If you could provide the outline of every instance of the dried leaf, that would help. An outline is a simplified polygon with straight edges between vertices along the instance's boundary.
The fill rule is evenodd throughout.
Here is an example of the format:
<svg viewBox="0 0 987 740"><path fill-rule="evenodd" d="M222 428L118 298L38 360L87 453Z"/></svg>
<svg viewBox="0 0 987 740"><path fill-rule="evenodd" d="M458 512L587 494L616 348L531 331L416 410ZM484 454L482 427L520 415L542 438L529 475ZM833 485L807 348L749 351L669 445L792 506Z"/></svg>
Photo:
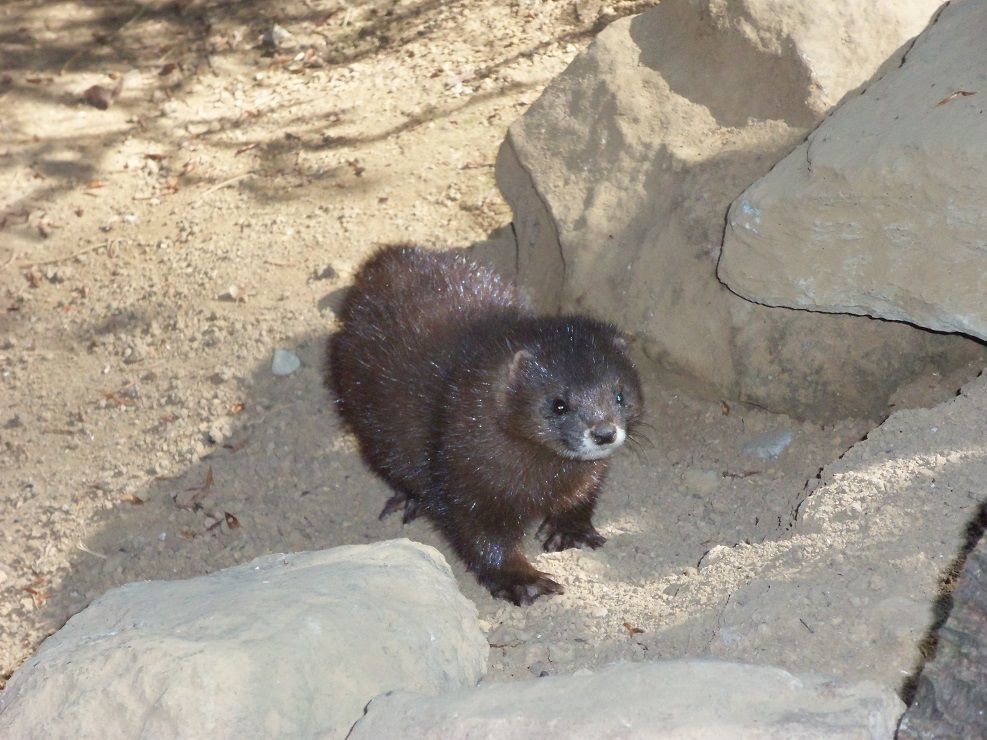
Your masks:
<svg viewBox="0 0 987 740"><path fill-rule="evenodd" d="M239 521L236 516L228 512L224 512L225 521L230 530L237 529L241 526Z"/></svg>
<svg viewBox="0 0 987 740"><path fill-rule="evenodd" d="M201 485L188 488L183 491L173 495L173 501L178 508L195 510L202 507L199 503L209 492L214 482L213 471L211 465L208 470L204 481Z"/></svg>
<svg viewBox="0 0 987 740"><path fill-rule="evenodd" d="M211 464L206 472L206 479L199 485L188 488L172 497L176 506L180 509L195 509L201 499L205 498L211 488L213 483L212 467Z"/></svg>
<svg viewBox="0 0 987 740"><path fill-rule="evenodd" d="M231 405L230 409L230 413L234 415L242 413L246 409L245 403L239 402Z"/></svg>
<svg viewBox="0 0 987 740"><path fill-rule="evenodd" d="M200 485L187 488L186 491L193 492L191 491L206 493L211 488L214 482L214 478L212 466L208 468L204 482ZM194 501L197 497L193 497Z"/></svg>
<svg viewBox="0 0 987 740"><path fill-rule="evenodd" d="M643 634L645 630L632 626L630 623L625 621L623 624L624 628L628 631L629 635L632 636L638 634Z"/></svg>
<svg viewBox="0 0 987 740"><path fill-rule="evenodd" d="M730 407L725 401L721 401L721 414L727 417L730 413Z"/></svg>
<svg viewBox="0 0 987 740"><path fill-rule="evenodd" d="M39 266L33 265L30 270L23 273L31 288L37 288L44 282L44 275L38 267Z"/></svg>
<svg viewBox="0 0 987 740"><path fill-rule="evenodd" d="M131 406L135 404L135 399L123 395L119 392L115 391L104 391L103 396L105 400L115 403L119 407Z"/></svg>
<svg viewBox="0 0 987 740"><path fill-rule="evenodd" d="M142 505L146 502L136 495L132 493L128 493L121 496L121 501L133 505Z"/></svg>
<svg viewBox="0 0 987 740"><path fill-rule="evenodd" d="M957 90L947 96L937 103L936 107L944 105L951 102L959 97L966 97L975 95L978 92L974 91Z"/></svg>
<svg viewBox="0 0 987 740"><path fill-rule="evenodd" d="M50 593L46 591L42 591L31 586L26 586L21 589L31 595L33 601L36 608L43 606L50 596Z"/></svg>
<svg viewBox="0 0 987 740"><path fill-rule="evenodd" d="M246 447L249 442L249 438L246 438L235 444L224 444L223 447L232 453L236 453Z"/></svg>

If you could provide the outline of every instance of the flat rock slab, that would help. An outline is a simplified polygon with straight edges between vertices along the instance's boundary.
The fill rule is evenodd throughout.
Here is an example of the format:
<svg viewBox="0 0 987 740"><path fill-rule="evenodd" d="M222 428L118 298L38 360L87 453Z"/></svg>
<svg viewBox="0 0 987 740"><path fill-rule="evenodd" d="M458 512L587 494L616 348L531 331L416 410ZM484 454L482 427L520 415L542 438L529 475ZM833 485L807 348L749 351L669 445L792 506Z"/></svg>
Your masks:
<svg viewBox="0 0 987 740"><path fill-rule="evenodd" d="M676 598L688 600L719 600L722 605L695 618L708 624L706 633L695 621L687 627L695 648L727 660L768 662L793 671L810 670L854 680L872 680L899 691L924 661L924 640L939 616L934 605L972 526L980 519L984 500L984 420L987 416L987 374L967 384L957 397L934 408L898 411L824 471L799 507L794 533L787 539L713 548L699 565L700 577L684 583Z"/></svg>
<svg viewBox="0 0 987 740"><path fill-rule="evenodd" d="M374 695L396 688L432 693L474 685L485 673L488 645L477 623L475 606L460 594L447 563L436 549L401 539L371 545L349 546L325 551L263 557L244 565L186 581L133 583L110 591L72 619L14 674L0 700L0 736L15 738L260 737L343 737Z"/></svg>
<svg viewBox="0 0 987 740"><path fill-rule="evenodd" d="M684 660L610 666L595 674L556 676L516 683L488 685L435 697L422 697L404 692L380 697L369 704L366 716L356 724L350 737L354 740L366 738L403 737L462 738L493 737L500 738L682 738L720 740L727 738L891 738L904 705L893 692L872 682L849 683L813 674L794 675L778 668L707 660Z"/></svg>
<svg viewBox="0 0 987 740"><path fill-rule="evenodd" d="M983 43L987 21L987 3L970 1L950 3L908 51L904 62L870 85L862 95L848 98L810 137L767 175L746 190L731 206L718 275L735 291L751 300L771 305L874 316L987 339L987 167L987 46Z"/></svg>

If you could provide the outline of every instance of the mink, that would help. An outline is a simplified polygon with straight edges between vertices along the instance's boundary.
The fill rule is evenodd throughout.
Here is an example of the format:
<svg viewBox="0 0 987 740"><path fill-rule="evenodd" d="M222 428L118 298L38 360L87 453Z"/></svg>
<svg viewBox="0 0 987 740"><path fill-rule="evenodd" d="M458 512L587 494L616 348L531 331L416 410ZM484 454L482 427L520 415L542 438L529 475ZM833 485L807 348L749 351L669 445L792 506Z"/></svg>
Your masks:
<svg viewBox="0 0 987 740"><path fill-rule="evenodd" d="M361 266L338 314L341 327L329 340L327 384L334 392L336 409L358 440L363 460L394 489L380 516L402 509L405 522L423 515L442 534L467 567L493 595L522 605L564 589L548 575L533 568L521 547L528 525L540 520L539 532L545 551L601 546L606 540L592 524L593 511L612 454L631 437L644 409L641 385L624 338L614 325L581 315L536 317L525 297L511 283L457 251L439 252L393 245L380 250Z"/></svg>

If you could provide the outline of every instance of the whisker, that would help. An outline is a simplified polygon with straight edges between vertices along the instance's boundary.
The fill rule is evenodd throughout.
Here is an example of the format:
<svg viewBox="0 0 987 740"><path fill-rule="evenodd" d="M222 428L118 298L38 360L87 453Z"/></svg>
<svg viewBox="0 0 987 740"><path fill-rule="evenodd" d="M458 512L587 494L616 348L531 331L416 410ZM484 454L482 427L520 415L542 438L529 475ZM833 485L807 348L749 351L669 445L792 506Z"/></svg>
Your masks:
<svg viewBox="0 0 987 740"><path fill-rule="evenodd" d="M642 434L639 430L635 430L634 432L627 434L627 439L631 439L641 445L642 439L651 448L655 448L654 442L646 435Z"/></svg>
<svg viewBox="0 0 987 740"><path fill-rule="evenodd" d="M644 426L656 432L658 431L657 427L653 424L649 422L642 419L640 419L634 422L635 426Z"/></svg>
<svg viewBox="0 0 987 740"><path fill-rule="evenodd" d="M639 463L646 464L650 462L644 449L642 446L640 441L631 437L626 438L630 442L629 449L633 451Z"/></svg>

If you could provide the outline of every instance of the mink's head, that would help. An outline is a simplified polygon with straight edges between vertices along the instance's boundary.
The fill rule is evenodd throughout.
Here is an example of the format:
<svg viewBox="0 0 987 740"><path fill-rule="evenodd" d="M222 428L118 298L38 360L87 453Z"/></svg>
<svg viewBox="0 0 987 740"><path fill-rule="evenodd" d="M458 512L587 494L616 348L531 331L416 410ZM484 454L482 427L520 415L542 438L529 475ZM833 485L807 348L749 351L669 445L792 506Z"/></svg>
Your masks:
<svg viewBox="0 0 987 740"><path fill-rule="evenodd" d="M594 460L608 457L623 445L644 410L639 377L627 352L626 342L612 325L582 317L535 319L512 358L508 368L506 407L509 431L549 449L562 457L579 460Z"/></svg>

